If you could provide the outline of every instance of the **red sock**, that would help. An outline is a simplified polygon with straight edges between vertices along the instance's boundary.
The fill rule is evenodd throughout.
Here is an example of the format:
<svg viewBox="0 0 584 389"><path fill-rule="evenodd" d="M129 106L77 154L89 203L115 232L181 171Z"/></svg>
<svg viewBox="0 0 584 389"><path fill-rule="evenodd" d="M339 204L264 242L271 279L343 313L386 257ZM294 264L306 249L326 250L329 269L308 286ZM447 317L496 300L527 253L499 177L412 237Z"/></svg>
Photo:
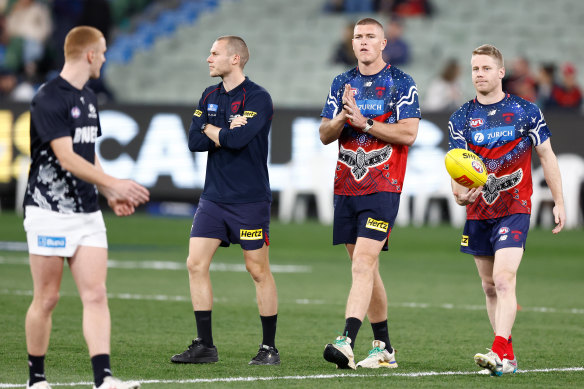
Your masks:
<svg viewBox="0 0 584 389"><path fill-rule="evenodd" d="M497 354L501 360L504 358L504 354L505 354L508 342L509 341L505 338L500 336L496 336L492 345L491 350Z"/></svg>
<svg viewBox="0 0 584 389"><path fill-rule="evenodd" d="M512 342L512 339L511 334L508 339L507 345L506 348L506 358L510 360L511 360L515 359Z"/></svg>

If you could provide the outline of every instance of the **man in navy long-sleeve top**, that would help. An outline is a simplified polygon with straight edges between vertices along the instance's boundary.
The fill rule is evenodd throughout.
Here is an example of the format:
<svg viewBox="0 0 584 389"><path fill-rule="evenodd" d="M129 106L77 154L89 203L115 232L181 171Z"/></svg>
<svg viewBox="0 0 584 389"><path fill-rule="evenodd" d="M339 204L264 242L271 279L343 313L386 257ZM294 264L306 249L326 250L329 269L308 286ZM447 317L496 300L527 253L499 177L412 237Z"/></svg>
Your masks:
<svg viewBox="0 0 584 389"><path fill-rule="evenodd" d="M211 260L219 246L229 246L231 242L242 246L246 267L254 280L263 334L263 339L257 355L248 363L252 365L280 365L280 357L275 345L275 338L277 318L277 295L276 286L269 265L269 229L271 197L267 165L268 139L273 113L272 101L268 92L245 76L243 69L249 57L249 51L242 38L234 36L219 37L214 43L208 60L211 77L221 77L223 82L206 88L193 115L189 136L189 149L194 152L208 152L208 157L205 184L192 225L187 262L192 302L196 321L197 336L187 350L170 358L173 363L209 363L218 361L217 350L213 343L211 321L213 298L209 272Z"/></svg>

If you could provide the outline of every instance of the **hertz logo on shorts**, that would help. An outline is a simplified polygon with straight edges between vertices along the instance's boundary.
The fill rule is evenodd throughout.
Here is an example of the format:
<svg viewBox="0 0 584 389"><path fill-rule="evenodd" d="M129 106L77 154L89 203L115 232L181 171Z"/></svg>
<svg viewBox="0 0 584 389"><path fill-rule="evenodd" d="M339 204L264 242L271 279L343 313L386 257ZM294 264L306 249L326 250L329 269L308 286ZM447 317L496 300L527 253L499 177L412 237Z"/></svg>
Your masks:
<svg viewBox="0 0 584 389"><path fill-rule="evenodd" d="M246 118L252 118L256 116L257 114L257 112L251 111L244 111L243 116Z"/></svg>
<svg viewBox="0 0 584 389"><path fill-rule="evenodd" d="M240 229L240 239L243 240L254 240L263 239L263 229L249 230Z"/></svg>
<svg viewBox="0 0 584 389"><path fill-rule="evenodd" d="M383 221L379 221L372 218L368 218L365 227L371 229L377 230L383 232L387 232L388 230L389 225L387 222Z"/></svg>
<svg viewBox="0 0 584 389"><path fill-rule="evenodd" d="M462 235L461 243L461 247L462 246L468 247L468 243L469 239L467 235Z"/></svg>
<svg viewBox="0 0 584 389"><path fill-rule="evenodd" d="M202 117L201 116L203 112L199 110L197 110L194 112L194 116L198 117Z"/></svg>

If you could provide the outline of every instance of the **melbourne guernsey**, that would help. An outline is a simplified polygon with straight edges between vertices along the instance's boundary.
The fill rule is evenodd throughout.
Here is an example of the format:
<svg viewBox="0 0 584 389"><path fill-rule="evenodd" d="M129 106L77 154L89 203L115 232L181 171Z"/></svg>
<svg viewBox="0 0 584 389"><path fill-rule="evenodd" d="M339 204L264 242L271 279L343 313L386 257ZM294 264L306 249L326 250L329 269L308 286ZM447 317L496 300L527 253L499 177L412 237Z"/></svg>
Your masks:
<svg viewBox="0 0 584 389"><path fill-rule="evenodd" d="M387 143L352 126L349 120L345 125L339 138L339 152L335 175L334 194L355 196L379 192L392 192L401 193L406 167L408 146ZM340 75L334 79L321 116L330 119L336 116L342 108L342 97L345 85L349 83L362 116L384 123L395 123L401 119L421 117L416 86L412 78L400 70L388 64L379 73L372 75L362 75L357 67Z"/></svg>
<svg viewBox="0 0 584 389"><path fill-rule="evenodd" d="M551 135L542 113L536 105L514 95L506 94L502 100L494 104L486 105L481 104L475 99L468 102L451 116L449 124L449 148L461 148L471 150L481 158L487 167L488 177L482 193L473 204L467 205L467 218L472 220L489 219L520 213L530 214L531 208L531 196L532 192L531 167L532 146L538 146L548 139Z"/></svg>

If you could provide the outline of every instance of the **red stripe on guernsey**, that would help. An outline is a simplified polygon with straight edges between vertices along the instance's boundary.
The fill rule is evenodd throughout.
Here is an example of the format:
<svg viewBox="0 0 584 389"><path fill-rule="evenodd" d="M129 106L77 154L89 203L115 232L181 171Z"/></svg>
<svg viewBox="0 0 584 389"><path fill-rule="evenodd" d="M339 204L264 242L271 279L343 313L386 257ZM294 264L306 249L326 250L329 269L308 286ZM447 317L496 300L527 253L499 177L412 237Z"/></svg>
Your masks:
<svg viewBox="0 0 584 389"><path fill-rule="evenodd" d="M245 105L246 92L245 88L242 87L243 93L243 97L242 104L241 108L243 109Z"/></svg>
<svg viewBox="0 0 584 389"><path fill-rule="evenodd" d="M393 111L391 111L379 116L374 118L373 120L381 122L384 122L392 115Z"/></svg>
<svg viewBox="0 0 584 389"><path fill-rule="evenodd" d="M478 146L470 144L469 145L470 148L474 153L490 159L498 159L511 152L523 138L519 138L515 140L504 145L500 147L490 149L490 148Z"/></svg>
<svg viewBox="0 0 584 389"><path fill-rule="evenodd" d="M216 91L220 89L221 88L217 88L211 91L205 96L203 100L203 104L204 104L208 96L215 92Z"/></svg>

